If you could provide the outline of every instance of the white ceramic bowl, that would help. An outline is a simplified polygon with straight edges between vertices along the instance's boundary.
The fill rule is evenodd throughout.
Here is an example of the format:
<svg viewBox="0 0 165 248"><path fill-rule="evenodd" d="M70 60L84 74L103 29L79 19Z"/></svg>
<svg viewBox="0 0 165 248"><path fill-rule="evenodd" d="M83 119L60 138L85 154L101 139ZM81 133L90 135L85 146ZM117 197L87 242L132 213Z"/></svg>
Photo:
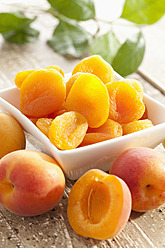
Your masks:
<svg viewBox="0 0 165 248"><path fill-rule="evenodd" d="M18 121L23 127L25 131L33 136L44 145L44 151L53 157L58 161L62 168L67 178L74 180L77 179L84 173L88 170L94 168L101 169L105 171L109 171L112 161L121 153L125 150L132 147L138 147L140 146L154 148L159 144L165 139L165 106L156 101L150 97L144 94L144 102L146 105L148 112L148 118L152 121L155 126L150 128L120 137L98 143L91 145L70 150L60 150L54 146L44 134L25 116L20 112L19 107L19 102L20 98L19 91L15 86L0 91L0 107L3 111L8 113L18 120ZM116 73L116 80L120 80L123 78ZM67 78L70 75L66 75Z"/></svg>

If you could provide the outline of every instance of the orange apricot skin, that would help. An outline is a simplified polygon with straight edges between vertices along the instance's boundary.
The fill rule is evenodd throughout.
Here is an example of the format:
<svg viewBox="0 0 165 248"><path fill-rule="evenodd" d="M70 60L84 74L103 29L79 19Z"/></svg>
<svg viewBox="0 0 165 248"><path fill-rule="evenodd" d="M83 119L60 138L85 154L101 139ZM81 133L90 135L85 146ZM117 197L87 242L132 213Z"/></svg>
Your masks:
<svg viewBox="0 0 165 248"><path fill-rule="evenodd" d="M145 106L139 94L136 89L127 83L123 81L114 81L114 82L107 84L106 85L106 86L108 90L110 101L110 105L109 118L121 124L123 124L140 119L143 115L145 111Z"/></svg>
<svg viewBox="0 0 165 248"><path fill-rule="evenodd" d="M127 186L124 181L117 177L108 174L98 169L92 169L87 172L81 177L76 181L71 190L68 201L67 215L71 226L75 232L83 236L103 240L112 238L115 236L123 229L127 222L131 212L131 195L129 190Z"/></svg>
<svg viewBox="0 0 165 248"><path fill-rule="evenodd" d="M42 117L47 115L61 108L66 96L66 90L63 76L57 71L53 70L42 69L40 70L35 71L28 76L23 82L20 89L20 109L22 113L28 116L38 117Z"/></svg>
<svg viewBox="0 0 165 248"><path fill-rule="evenodd" d="M84 74L80 72L76 72L78 73L72 75L66 83L66 97L67 97L70 91L70 90L72 87L74 83L80 75Z"/></svg>
<svg viewBox="0 0 165 248"><path fill-rule="evenodd" d="M72 75L78 72L89 73L91 73L95 75L101 79L104 84L108 83L114 80L114 73L113 69L110 64L105 61L101 56L97 55L93 55L88 57L84 59L83 59L77 64L73 70Z"/></svg>
<svg viewBox="0 0 165 248"><path fill-rule="evenodd" d="M96 128L104 124L108 118L109 112L109 98L108 91L106 87L98 77L92 74L88 73L82 73L84 74L80 75L74 83L68 95L64 104L64 107L69 111L75 111L80 113L87 119L89 127L94 128Z"/></svg>
<svg viewBox="0 0 165 248"><path fill-rule="evenodd" d="M21 71L16 74L14 81L17 87L20 88L21 88L21 86L26 77L28 76L33 72L39 69L34 69L32 70ZM63 77L64 77L64 73L60 67L56 65L54 65L50 66L44 67L44 69L54 69L60 72Z"/></svg>
<svg viewBox="0 0 165 248"><path fill-rule="evenodd" d="M132 198L132 210L140 212L144 212L150 210L158 208L161 205L165 203L165 160L165 155L162 153L150 148L146 147L137 147L126 150L117 157L113 162L110 168L109 173L119 177L125 181L130 190Z"/></svg>
<svg viewBox="0 0 165 248"><path fill-rule="evenodd" d="M25 150L20 150L8 154L0 160L0 203L6 208L14 213L18 215L25 216L33 216L42 214L52 209L57 203L61 198L64 192L65 186L65 178L62 170L54 159L47 155L43 153L37 151Z"/></svg>

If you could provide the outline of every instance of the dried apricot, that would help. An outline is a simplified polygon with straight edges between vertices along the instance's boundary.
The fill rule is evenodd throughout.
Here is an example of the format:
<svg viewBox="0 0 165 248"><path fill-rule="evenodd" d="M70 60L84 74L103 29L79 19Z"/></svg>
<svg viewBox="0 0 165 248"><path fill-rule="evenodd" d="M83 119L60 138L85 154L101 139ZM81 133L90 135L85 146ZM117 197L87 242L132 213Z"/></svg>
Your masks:
<svg viewBox="0 0 165 248"><path fill-rule="evenodd" d="M153 125L151 121L147 119L143 120L134 121L126 124L124 124L122 125L123 131L123 135L124 135L135 132L151 127L153 127Z"/></svg>
<svg viewBox="0 0 165 248"><path fill-rule="evenodd" d="M65 103L64 106L68 111L76 111L82 114L87 119L89 127L96 128L104 124L108 118L109 112L109 98L108 91L106 87L98 77L92 74L88 73L83 73L83 74L79 76L77 80L74 83L69 93Z"/></svg>
<svg viewBox="0 0 165 248"><path fill-rule="evenodd" d="M48 115L48 118L56 119L54 118L56 117L66 112L67 112L67 110L63 108L59 110L51 113Z"/></svg>
<svg viewBox="0 0 165 248"><path fill-rule="evenodd" d="M53 121L49 130L49 138L52 143L58 148L63 150L72 149L78 147L79 145L82 141L85 135L88 128L88 124L86 118L82 115L81 114L74 111L70 111L56 117Z"/></svg>
<svg viewBox="0 0 165 248"><path fill-rule="evenodd" d="M84 74L80 72L77 73L71 76L67 82L66 83L66 97L67 97L70 91L70 90L74 83L80 75Z"/></svg>
<svg viewBox="0 0 165 248"><path fill-rule="evenodd" d="M27 77L26 77L21 86L20 91L20 111L26 115L36 117L42 117L60 109L65 99L66 91L66 89L63 76L56 70L52 70L42 69L41 70L37 70L32 73Z"/></svg>
<svg viewBox="0 0 165 248"><path fill-rule="evenodd" d="M32 69L34 70L29 70L18 72L14 80L17 87L20 88L23 82L27 76L28 76L33 72L39 69ZM54 65L50 66L44 67L44 69L54 69L60 72L62 76L64 76L64 72L63 71L60 67L56 65Z"/></svg>
<svg viewBox="0 0 165 248"><path fill-rule="evenodd" d="M72 74L74 74L78 72L91 73L95 75L101 79L104 84L108 83L114 80L114 71L111 65L104 60L101 56L97 55L93 55L88 57L84 59L83 59L77 64L73 70Z"/></svg>
<svg viewBox="0 0 165 248"><path fill-rule="evenodd" d="M49 134L49 130L53 120L52 118L39 118L36 123L36 125L42 133L44 133L48 138Z"/></svg>
<svg viewBox="0 0 165 248"><path fill-rule="evenodd" d="M125 79L124 82L128 83L130 85L138 92L142 99L143 99L143 87L141 83L137 80L133 79Z"/></svg>
<svg viewBox="0 0 165 248"><path fill-rule="evenodd" d="M89 128L81 144L81 146L89 145L92 144L106 140L115 138L116 137L122 136L122 132L123 132L122 128L120 124L112 120L108 119L101 127L97 128Z"/></svg>
<svg viewBox="0 0 165 248"><path fill-rule="evenodd" d="M107 84L106 85L107 89L108 89L110 101L110 105L109 118L120 123L121 124L123 124L140 119L144 113L145 109L145 106L139 94L132 86L127 83L123 81L114 81L114 82Z"/></svg>

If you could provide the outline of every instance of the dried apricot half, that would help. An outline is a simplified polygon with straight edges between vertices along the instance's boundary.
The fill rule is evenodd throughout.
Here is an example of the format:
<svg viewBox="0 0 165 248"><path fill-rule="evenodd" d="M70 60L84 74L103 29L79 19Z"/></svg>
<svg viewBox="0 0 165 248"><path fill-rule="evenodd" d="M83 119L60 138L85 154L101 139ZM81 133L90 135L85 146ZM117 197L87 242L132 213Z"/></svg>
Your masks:
<svg viewBox="0 0 165 248"><path fill-rule="evenodd" d="M81 144L81 146L84 146L100 142L106 140L112 139L117 137L122 136L123 131L121 125L118 123L112 120L108 119L101 127L97 128L89 128Z"/></svg>
<svg viewBox="0 0 165 248"><path fill-rule="evenodd" d="M110 105L109 118L121 124L123 124L140 119L143 115L145 110L145 106L141 97L135 88L123 81L114 81L114 82L107 84L106 85L106 86L108 90L110 101Z"/></svg>
<svg viewBox="0 0 165 248"><path fill-rule="evenodd" d="M152 120L146 119L145 120L141 120L135 121L125 124L122 125L123 131L123 135L124 135L135 132L140 131L147 128L152 127L153 127L153 125L151 121Z"/></svg>
<svg viewBox="0 0 165 248"><path fill-rule="evenodd" d="M38 117L42 117L60 109L65 99L66 91L66 89L63 76L56 70L52 70L42 69L41 70L37 70L33 72L27 77L26 77L21 86L20 91L20 109L22 113L29 116Z"/></svg>
<svg viewBox="0 0 165 248"><path fill-rule="evenodd" d="M68 201L67 213L70 224L74 231L80 235L101 240L113 238L116 235L123 229L127 222L131 212L131 194L125 182L116 176L110 175L98 169L94 169L87 172L76 181L71 190Z"/></svg>
<svg viewBox="0 0 165 248"><path fill-rule="evenodd" d="M52 143L58 148L64 150L73 149L79 146L79 145L82 141L85 135L88 128L88 124L86 118L82 115L81 114L74 111L70 111L56 117L53 121L50 127L49 132L49 138Z"/></svg>
<svg viewBox="0 0 165 248"><path fill-rule="evenodd" d="M23 82L27 76L28 76L33 72L39 69L34 69L32 70L21 71L17 73L15 78L14 80L17 87L20 88ZM44 67L44 69L54 69L60 72L62 76L64 76L64 72L63 71L60 67L56 65L54 65L50 66Z"/></svg>
<svg viewBox="0 0 165 248"><path fill-rule="evenodd" d="M64 106L68 111L76 111L82 114L87 119L89 127L96 128L104 124L108 118L109 112L109 98L108 91L106 87L98 77L92 74L88 73L82 73L84 74L80 75L74 83L69 93L65 103Z"/></svg>
<svg viewBox="0 0 165 248"><path fill-rule="evenodd" d="M49 131L51 124L53 120L52 118L39 118L36 123L36 125L42 133L43 133L47 136L49 136Z"/></svg>
<svg viewBox="0 0 165 248"><path fill-rule="evenodd" d="M66 83L66 97L67 97L70 91L70 90L74 83L80 75L84 74L80 72L75 73L77 74L72 75Z"/></svg>
<svg viewBox="0 0 165 248"><path fill-rule="evenodd" d="M114 80L114 71L111 65L104 60L101 56L97 55L94 55L90 56L81 60L74 68L72 74L74 74L78 72L91 73L95 75L101 79L104 84L108 83Z"/></svg>
<svg viewBox="0 0 165 248"><path fill-rule="evenodd" d="M124 82L128 83L130 85L138 92L142 99L143 99L143 87L141 83L137 80L133 79L125 79Z"/></svg>

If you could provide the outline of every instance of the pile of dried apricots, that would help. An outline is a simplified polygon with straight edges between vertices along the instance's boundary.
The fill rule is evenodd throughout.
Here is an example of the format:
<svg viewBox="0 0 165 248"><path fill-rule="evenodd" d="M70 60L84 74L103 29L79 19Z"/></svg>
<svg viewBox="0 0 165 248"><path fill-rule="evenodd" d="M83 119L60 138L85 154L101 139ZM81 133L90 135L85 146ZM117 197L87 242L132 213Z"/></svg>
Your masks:
<svg viewBox="0 0 165 248"><path fill-rule="evenodd" d="M62 150L74 149L75 148L92 144L117 137L141 130L153 126L152 122L147 117L147 113L143 99L143 87L139 81L130 79L125 79L121 81L115 81L115 75L112 67L101 56L95 55L81 60L75 67L69 80L65 82L64 74L61 68L57 65L46 67L42 69L37 69L18 72L15 78L15 84L20 90L20 111L24 114L45 134L56 147Z"/></svg>

